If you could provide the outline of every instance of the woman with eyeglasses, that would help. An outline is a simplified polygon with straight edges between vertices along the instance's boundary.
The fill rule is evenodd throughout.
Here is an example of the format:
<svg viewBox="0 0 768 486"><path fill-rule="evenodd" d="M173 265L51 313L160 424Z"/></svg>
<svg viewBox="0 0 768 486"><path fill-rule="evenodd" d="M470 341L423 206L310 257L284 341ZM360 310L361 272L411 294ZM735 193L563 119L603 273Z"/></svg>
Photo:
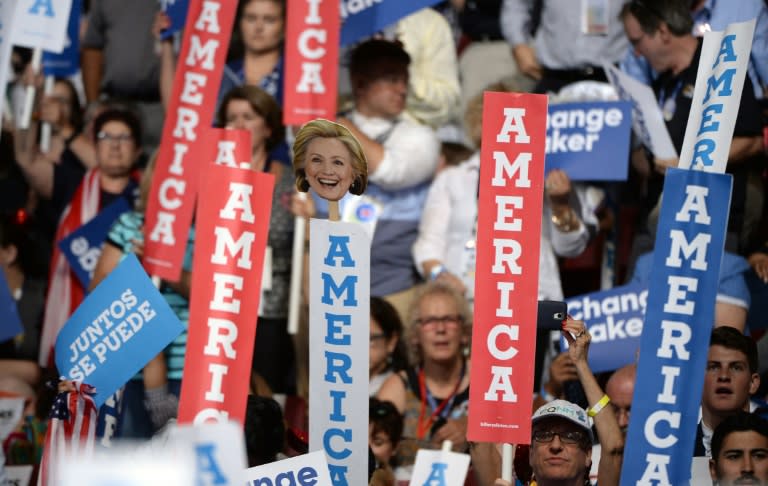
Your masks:
<svg viewBox="0 0 768 486"><path fill-rule="evenodd" d="M80 182L73 184L71 172L60 166L55 167L53 178L53 197L66 202L66 207L63 212L53 241L59 241L95 217L100 211L123 197L133 206L138 185L136 167L141 151L141 125L136 115L131 111L120 108L110 108L98 115L93 122L94 141L96 148L96 167L87 171ZM54 245L51 262L41 345L41 362L46 362L58 331L84 298L85 289L71 270L64 254Z"/></svg>
<svg viewBox="0 0 768 486"><path fill-rule="evenodd" d="M432 282L423 287L411 305L409 325L406 331L406 341L413 366L389 377L378 392L377 399L391 401L404 417L403 436L395 456L398 466L395 474L399 480L410 475L418 448L439 448L444 440L451 440L454 450L462 451L466 449L466 420L469 390L470 359L465 355L471 335L471 316L466 300L450 286L437 282Z"/></svg>

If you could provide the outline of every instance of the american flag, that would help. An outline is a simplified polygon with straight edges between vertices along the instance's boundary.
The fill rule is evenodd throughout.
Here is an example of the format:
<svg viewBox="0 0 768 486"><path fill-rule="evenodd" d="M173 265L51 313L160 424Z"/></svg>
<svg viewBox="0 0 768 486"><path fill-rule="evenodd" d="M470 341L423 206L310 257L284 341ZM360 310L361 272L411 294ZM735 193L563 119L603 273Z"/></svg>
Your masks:
<svg viewBox="0 0 768 486"><path fill-rule="evenodd" d="M43 457L41 463L37 486L52 486L57 484L56 471L60 460L73 455L88 455L92 454L95 442L95 432L97 421L97 411L92 396L96 390L91 386L86 384L75 384L75 391L64 392L57 395L52 406L48 428L46 432Z"/></svg>

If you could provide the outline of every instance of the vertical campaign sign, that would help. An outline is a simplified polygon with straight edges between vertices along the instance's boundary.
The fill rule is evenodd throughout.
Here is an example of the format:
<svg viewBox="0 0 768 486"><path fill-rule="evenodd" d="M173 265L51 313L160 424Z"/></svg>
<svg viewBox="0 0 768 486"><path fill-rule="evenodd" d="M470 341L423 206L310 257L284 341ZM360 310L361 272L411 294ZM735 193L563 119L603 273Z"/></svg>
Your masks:
<svg viewBox="0 0 768 486"><path fill-rule="evenodd" d="M0 86L7 86L8 71L11 65L12 40L11 36L12 28L14 24L14 17L16 9L17 0L0 0ZM3 106L6 102L6 97L4 94L0 99L0 127L2 126L2 122L4 110Z"/></svg>
<svg viewBox="0 0 768 486"><path fill-rule="evenodd" d="M80 22L83 5L83 0L72 0L72 4L66 30L66 37L63 50L59 53L44 51L42 55L42 64L44 74L48 76L65 77L73 75L80 70L80 57L79 36Z"/></svg>
<svg viewBox="0 0 768 486"><path fill-rule="evenodd" d="M38 48L55 53L59 53L63 50L65 45L68 21L73 0L19 0L13 27L13 44L33 48Z"/></svg>
<svg viewBox="0 0 768 486"><path fill-rule="evenodd" d="M368 444L368 380L370 265L370 241L364 229L356 224L312 219L310 225L310 343L310 374L309 451L324 450L327 457L331 480L334 486L367 484Z"/></svg>
<svg viewBox="0 0 768 486"><path fill-rule="evenodd" d="M705 96L694 96L679 166L691 169L669 169L666 175L655 248L654 264L650 280L655 283L649 290L647 311L642 334L636 386L620 484L688 484L706 363L730 203L731 177L722 173L729 148L741 92L733 85L739 78L743 84L755 22L729 25L726 34L715 32L705 34L700 65L709 66L711 71L699 69L695 93L706 86Z"/></svg>
<svg viewBox="0 0 768 486"><path fill-rule="evenodd" d="M200 132L211 125L236 9L236 2L221 0L190 0L187 22L175 76L174 87L166 114L159 151L146 213L144 264L149 273L176 282L180 275L188 231L191 221L200 168L207 163L198 157L201 145Z"/></svg>
<svg viewBox="0 0 768 486"><path fill-rule="evenodd" d="M286 61L285 74L283 122L287 125L301 125L316 118L335 119L337 104L338 57L339 43L339 0L292 0L287 3L285 57Z"/></svg>
<svg viewBox="0 0 768 486"><path fill-rule="evenodd" d="M666 174L660 217L654 253L654 264L650 279L654 284L649 291L647 309L640 346L637 378L620 484L656 484L683 485L689 482L709 339L713 323L719 271L730 202L731 176L727 175L680 169L669 169Z"/></svg>
<svg viewBox="0 0 768 486"><path fill-rule="evenodd" d="M255 336L263 266L275 178L271 175L212 163L203 172L201 191L196 217L196 238L193 267L188 338L178 417L179 422L196 424L229 420L244 421Z"/></svg>
<svg viewBox="0 0 768 486"><path fill-rule="evenodd" d="M539 253L541 234L547 105L546 95L485 92L483 103L483 128L479 190L476 276L469 417L467 438L474 441L529 443L537 312Z"/></svg>
<svg viewBox="0 0 768 486"><path fill-rule="evenodd" d="M729 25L725 31L708 33L703 44L692 103L692 107L681 152L679 167L723 173L726 166L742 92L744 85L755 26L755 18L750 21Z"/></svg>

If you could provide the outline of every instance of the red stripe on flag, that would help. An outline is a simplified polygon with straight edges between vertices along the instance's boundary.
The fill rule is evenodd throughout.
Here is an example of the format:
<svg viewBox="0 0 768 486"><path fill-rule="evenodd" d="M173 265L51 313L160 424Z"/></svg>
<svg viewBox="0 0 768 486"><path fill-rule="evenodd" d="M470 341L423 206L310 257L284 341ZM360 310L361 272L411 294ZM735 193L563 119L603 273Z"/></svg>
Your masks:
<svg viewBox="0 0 768 486"><path fill-rule="evenodd" d="M59 461L74 453L91 453L95 442L95 432L97 420L97 411L92 396L95 390L90 385L79 384L75 391L59 393L56 397L52 407L44 444L44 450L37 482L38 486L53 486L58 483L57 470Z"/></svg>

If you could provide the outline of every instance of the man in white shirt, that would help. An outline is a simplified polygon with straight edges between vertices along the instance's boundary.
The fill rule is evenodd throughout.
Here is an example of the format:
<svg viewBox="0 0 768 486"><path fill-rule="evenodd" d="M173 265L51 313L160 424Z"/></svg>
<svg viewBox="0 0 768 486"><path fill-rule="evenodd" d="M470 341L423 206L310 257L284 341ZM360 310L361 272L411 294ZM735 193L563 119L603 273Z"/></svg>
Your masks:
<svg viewBox="0 0 768 486"><path fill-rule="evenodd" d="M431 128L401 118L408 92L408 67L411 59L399 43L373 38L359 45L350 55L350 73L355 109L337 121L349 128L362 145L368 162L369 186L358 205L367 204L374 208L374 230L371 252L371 295L386 297L404 318L410 298L410 291L420 280L411 258L410 248L417 236L420 217L428 189L439 160L439 141Z"/></svg>

